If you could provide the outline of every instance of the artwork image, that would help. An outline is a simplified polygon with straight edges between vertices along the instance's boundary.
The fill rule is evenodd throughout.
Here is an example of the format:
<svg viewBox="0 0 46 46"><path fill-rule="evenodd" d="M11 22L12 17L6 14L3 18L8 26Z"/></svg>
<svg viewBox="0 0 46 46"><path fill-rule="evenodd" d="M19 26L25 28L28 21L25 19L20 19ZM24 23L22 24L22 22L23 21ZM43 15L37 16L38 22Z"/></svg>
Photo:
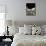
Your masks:
<svg viewBox="0 0 46 46"><path fill-rule="evenodd" d="M26 3L26 16L36 16L36 7L35 3Z"/></svg>

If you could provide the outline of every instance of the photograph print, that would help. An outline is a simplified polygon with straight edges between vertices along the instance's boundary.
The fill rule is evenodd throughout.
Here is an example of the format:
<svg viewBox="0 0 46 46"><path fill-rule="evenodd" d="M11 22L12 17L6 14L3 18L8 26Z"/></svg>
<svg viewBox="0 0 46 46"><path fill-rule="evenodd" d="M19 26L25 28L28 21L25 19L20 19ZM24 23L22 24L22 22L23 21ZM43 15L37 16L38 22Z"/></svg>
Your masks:
<svg viewBox="0 0 46 46"><path fill-rule="evenodd" d="M34 3L26 3L26 16L36 16L36 4Z"/></svg>

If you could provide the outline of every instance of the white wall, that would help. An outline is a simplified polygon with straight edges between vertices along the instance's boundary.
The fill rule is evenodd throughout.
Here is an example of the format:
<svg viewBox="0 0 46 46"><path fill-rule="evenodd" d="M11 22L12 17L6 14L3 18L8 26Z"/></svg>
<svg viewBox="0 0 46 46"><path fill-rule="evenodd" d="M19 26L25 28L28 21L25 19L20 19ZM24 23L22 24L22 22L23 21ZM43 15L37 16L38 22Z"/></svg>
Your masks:
<svg viewBox="0 0 46 46"><path fill-rule="evenodd" d="M0 4L6 4L7 6L7 11L8 13L6 17L7 19L19 21L46 21L46 0L0 0ZM36 16L26 16L26 11L25 10L26 6L26 2L35 2L36 4Z"/></svg>

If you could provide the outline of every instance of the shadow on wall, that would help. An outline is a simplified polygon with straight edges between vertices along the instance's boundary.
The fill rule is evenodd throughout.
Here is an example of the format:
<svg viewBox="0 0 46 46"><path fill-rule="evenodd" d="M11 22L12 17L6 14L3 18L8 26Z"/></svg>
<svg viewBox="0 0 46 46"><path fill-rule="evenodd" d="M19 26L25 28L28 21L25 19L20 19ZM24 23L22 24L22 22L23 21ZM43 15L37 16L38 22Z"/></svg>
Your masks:
<svg viewBox="0 0 46 46"><path fill-rule="evenodd" d="M20 21L10 20L6 20L6 26L24 26L24 24L31 25L35 24L38 25L46 25L46 21Z"/></svg>

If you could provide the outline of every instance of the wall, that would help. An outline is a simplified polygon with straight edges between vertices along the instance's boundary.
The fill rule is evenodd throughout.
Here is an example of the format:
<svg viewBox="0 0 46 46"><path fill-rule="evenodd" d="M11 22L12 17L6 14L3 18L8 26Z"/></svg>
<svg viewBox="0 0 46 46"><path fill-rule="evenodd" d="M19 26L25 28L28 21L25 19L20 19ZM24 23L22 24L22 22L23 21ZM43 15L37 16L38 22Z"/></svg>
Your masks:
<svg viewBox="0 0 46 46"><path fill-rule="evenodd" d="M7 10L8 14L6 15L6 19L9 20L24 21L46 21L46 0L0 0L0 4L6 4L7 6ZM36 16L26 16L26 12L25 9L26 7L25 6L26 2L35 2L36 4Z"/></svg>

